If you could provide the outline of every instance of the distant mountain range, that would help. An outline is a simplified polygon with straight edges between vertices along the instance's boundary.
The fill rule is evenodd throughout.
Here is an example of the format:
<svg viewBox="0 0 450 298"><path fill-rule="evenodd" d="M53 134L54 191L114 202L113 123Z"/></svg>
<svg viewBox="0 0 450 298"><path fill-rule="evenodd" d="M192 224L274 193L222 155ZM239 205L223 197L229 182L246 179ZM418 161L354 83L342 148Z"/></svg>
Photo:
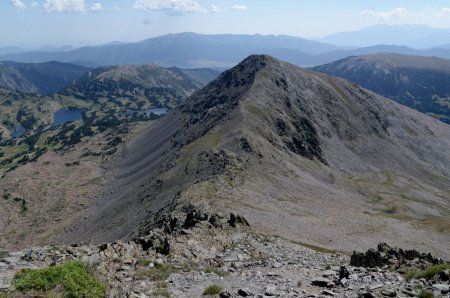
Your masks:
<svg viewBox="0 0 450 298"><path fill-rule="evenodd" d="M57 62L31 63L22 63L6 61L0 63L0 88L2 88L40 95L48 95L56 93L63 93L69 96L76 96L76 98L97 100L102 98L106 100L118 100L127 98L136 104L136 100L140 98L147 100L151 98L156 106L174 107L176 102L187 97L213 80L219 75L220 71L209 69L197 69L165 68L155 65L126 65L96 68L94 69L72 64Z"/></svg>
<svg viewBox="0 0 450 298"><path fill-rule="evenodd" d="M374 54L364 56L354 57L350 57L328 64L313 68L317 71L344 78L384 96L392 99L402 104L431 115L441 120L450 124L450 60L441 59L434 57L428 57L410 56L394 54Z"/></svg>
<svg viewBox="0 0 450 298"><path fill-rule="evenodd" d="M13 46L9 46L7 47L0 47L0 55L14 54L27 51L19 47Z"/></svg>
<svg viewBox="0 0 450 298"><path fill-rule="evenodd" d="M77 65L59 62L31 63L22 63L7 61L5 61L0 63L0 88L6 88L16 90L27 93L35 93L39 95L45 95L61 91L68 85L78 78L90 68Z"/></svg>
<svg viewBox="0 0 450 298"><path fill-rule="evenodd" d="M112 66L102 67L93 69L71 64L58 62L34 63L0 62L0 87L16 90L27 93L35 93L45 95L64 91L66 95L82 99L113 101L122 106L134 109L157 107L175 108L180 97L184 99L216 78L220 71L205 68L195 69L184 69L175 67L165 68L153 64ZM450 123L450 74L450 60L420 56L416 54L442 56L450 55L450 50L439 49L419 50L397 46L376 46L351 50L337 49L327 53L312 55L306 54L296 55L297 50L291 50L290 59L298 63L307 62L316 65L323 61L336 61L313 68L318 71L348 79L371 90L417 110L434 116L445 122ZM121 44L112 46L101 46L94 48L99 51L113 47L126 47L134 44ZM260 43L269 41L273 43L276 37L264 38L258 36ZM184 56L185 51L173 50L173 57L178 57L177 53ZM186 35L172 35L170 39L186 38ZM226 36L231 40L242 36ZM409 55L393 54L399 52ZM190 45L195 44L195 37ZM204 39L209 36L199 36Z"/></svg>
<svg viewBox="0 0 450 298"><path fill-rule="evenodd" d="M450 37L450 29L442 29L419 25L377 25L359 30L332 34L317 40L322 42L344 46L361 47L368 47L382 44L406 46L414 48L424 49L426 48L437 47L444 44L448 44Z"/></svg>
<svg viewBox="0 0 450 298"><path fill-rule="evenodd" d="M323 54L309 57L308 64L302 64L305 66L316 66L336 61L345 58L352 56L357 56L373 54L386 53L391 53L405 55L410 55L428 57L439 57L445 59L450 59L450 49L435 48L423 50L414 49L409 47L404 46L390 45L380 45L348 50L337 50Z"/></svg>
<svg viewBox="0 0 450 298"><path fill-rule="evenodd" d="M442 45L435 47L430 48L432 49L437 49L435 48L440 49L450 49L450 44L444 44L446 45Z"/></svg>
<svg viewBox="0 0 450 298"><path fill-rule="evenodd" d="M329 44L296 37L284 36L240 35L204 35L192 33L180 33L157 37L134 43L126 43L110 44L92 47L86 47L67 51L45 52L28 52L4 55L0 55L0 60L10 60L22 62L33 62L58 61L96 67L129 64L155 64L166 67L176 66L183 68L218 68L223 69L230 68L249 55L254 54L267 54L300 66L311 67L335 61L349 56L362 55L384 52L421 56L434 56L450 59L450 48L431 48L424 50L420 50L404 46L392 45L380 45L360 48L336 46Z"/></svg>
<svg viewBox="0 0 450 298"><path fill-rule="evenodd" d="M65 46L43 46L38 48L32 49L23 48L15 46L12 46L0 47L0 55L14 54L28 52L50 52L63 51L61 52L73 50L76 48L68 45Z"/></svg>
<svg viewBox="0 0 450 298"><path fill-rule="evenodd" d="M185 68L206 67L230 67L236 64L243 58L253 53L269 53L292 57L319 54L344 48L296 37L284 36L242 35L204 35L192 33L168 34L167 35L149 39L137 43L117 44L80 48L72 51L44 52L32 52L13 54L0 56L0 60L11 60L23 62L40 62L54 60L65 62L83 61L97 65L144 64L153 63L163 66L176 66Z"/></svg>

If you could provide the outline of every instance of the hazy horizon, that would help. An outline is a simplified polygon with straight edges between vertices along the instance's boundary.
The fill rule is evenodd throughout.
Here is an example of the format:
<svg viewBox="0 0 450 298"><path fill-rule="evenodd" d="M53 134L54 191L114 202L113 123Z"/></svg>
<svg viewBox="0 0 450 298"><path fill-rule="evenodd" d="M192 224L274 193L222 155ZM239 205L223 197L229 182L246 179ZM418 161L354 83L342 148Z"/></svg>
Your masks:
<svg viewBox="0 0 450 298"><path fill-rule="evenodd" d="M204 34L242 34L287 35L308 38L321 37L340 32L353 31L376 25L423 25L435 28L450 28L450 3L445 0L428 1L426 4L418 0L408 1L395 1L395 5L390 0L372 1L345 0L325 1L303 1L287 0L274 2L268 1L246 0L238 1L212 0L113 0L109 1L95 0L10 0L0 3L0 16L4 25L0 29L0 46L16 46L30 48L70 45L76 47L88 45L99 45L113 41L134 42L170 33L193 32Z"/></svg>
<svg viewBox="0 0 450 298"><path fill-rule="evenodd" d="M244 35L279 36L286 36L302 38L306 39L320 41L318 42L328 43L327 41L323 41L319 39L337 34L344 33L355 32L366 29L373 28L379 25L386 25L384 24L377 24L372 26L366 27L358 28L354 30L346 31L340 31L331 33L324 36L309 37L292 35L288 34L272 34L250 33L205 33L189 31L185 31L165 33L157 35L148 36L141 39L125 41L126 40L114 40L104 41L100 43L73 44L69 43L54 44L50 43L45 43L33 45L29 44L28 45L12 44L0 44L1 48L13 47L17 47L21 48L25 50L51 50L51 48L56 48L54 49L59 50L66 47L70 47L74 49L82 47L90 47L101 46L111 44L130 43L139 42L144 40L162 36L171 35L190 33L198 34L203 35L225 35L229 34L236 35ZM433 29L450 29L450 28L441 28L415 24L411 24L409 25L387 25L390 26L422 26Z"/></svg>

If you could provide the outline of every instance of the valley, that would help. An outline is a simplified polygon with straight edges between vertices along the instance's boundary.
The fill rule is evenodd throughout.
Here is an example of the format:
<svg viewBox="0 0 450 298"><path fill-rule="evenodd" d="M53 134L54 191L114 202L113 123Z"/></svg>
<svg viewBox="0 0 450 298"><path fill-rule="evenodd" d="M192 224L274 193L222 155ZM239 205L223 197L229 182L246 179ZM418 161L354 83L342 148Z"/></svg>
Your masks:
<svg viewBox="0 0 450 298"><path fill-rule="evenodd" d="M57 243L69 241L63 235L69 230L74 228L73 220L78 216L83 216L86 209L93 204L102 186L106 183L105 164L121 152L121 143L126 142L144 126L145 122L130 124L122 124L118 126L82 139L79 143L66 147L50 147L35 161L28 162L5 174L0 183L2 190L2 208L0 216L4 222L1 233L0 247L11 248L23 247L31 244ZM44 134L44 138L52 138Z"/></svg>
<svg viewBox="0 0 450 298"><path fill-rule="evenodd" d="M217 74L213 71L203 70L190 70L189 74L196 77L200 82L186 75L179 69L169 71L155 66L150 67L150 73L140 74L140 78L129 73L138 67L131 66L120 74L120 78L108 77L103 70L97 71L104 76L97 81L97 77L87 80L83 79L69 86L63 93L43 96L2 89L0 98L2 126L2 137L0 151L0 186L2 190L2 208L0 215L2 225L0 247L11 249L33 244L56 243L67 240L63 235L73 228L73 219L84 215L84 211L93 204L105 181L107 163L121 153L125 144L144 127L162 115L178 101L182 100ZM113 87L100 89L105 91L114 90L114 94L88 93L87 90L98 90L97 82L108 87L119 82L127 87L134 83L133 88L142 88L142 95L135 92L126 94ZM152 85L138 85L147 83Z"/></svg>
<svg viewBox="0 0 450 298"><path fill-rule="evenodd" d="M4 108L0 111L3 148L0 151L2 159L1 163L3 171L14 169L18 164L25 163L29 160L35 160L47 150L65 150L67 146L78 143L81 139L118 126L122 123L129 123L156 118L166 110L173 108L179 100L183 99L217 76L218 72L206 70L190 70L188 76L180 69L174 69L170 70L155 66L129 66L124 69L118 68L96 70L98 77L90 72L69 86L61 93L42 97L5 89L0 89L0 105ZM62 125L75 120L82 120L72 124Z"/></svg>

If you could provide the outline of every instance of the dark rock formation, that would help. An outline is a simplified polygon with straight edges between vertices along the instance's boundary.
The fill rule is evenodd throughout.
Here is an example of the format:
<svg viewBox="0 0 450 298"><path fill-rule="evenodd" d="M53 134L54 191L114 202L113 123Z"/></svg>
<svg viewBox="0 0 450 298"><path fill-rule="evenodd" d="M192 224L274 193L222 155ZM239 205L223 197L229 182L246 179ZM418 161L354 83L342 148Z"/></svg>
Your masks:
<svg viewBox="0 0 450 298"><path fill-rule="evenodd" d="M235 227L239 224L246 226L250 226L250 225L247 220L243 217L239 215L234 215L236 214L231 213L228 222L231 227Z"/></svg>
<svg viewBox="0 0 450 298"><path fill-rule="evenodd" d="M198 223L203 221L207 221L209 216L208 215L208 214L201 213L195 210L193 210L187 213L185 221L182 227L186 229L192 228L193 227Z"/></svg>
<svg viewBox="0 0 450 298"><path fill-rule="evenodd" d="M386 265L392 265L396 264L400 265L405 264L409 261L416 259L432 264L437 264L442 263L442 260L434 257L430 254L420 253L415 250L405 250L391 247L385 243L378 244L377 250L373 249L370 249L364 253L354 252L351 257L350 265L357 267L367 267L371 268L378 267L382 267Z"/></svg>

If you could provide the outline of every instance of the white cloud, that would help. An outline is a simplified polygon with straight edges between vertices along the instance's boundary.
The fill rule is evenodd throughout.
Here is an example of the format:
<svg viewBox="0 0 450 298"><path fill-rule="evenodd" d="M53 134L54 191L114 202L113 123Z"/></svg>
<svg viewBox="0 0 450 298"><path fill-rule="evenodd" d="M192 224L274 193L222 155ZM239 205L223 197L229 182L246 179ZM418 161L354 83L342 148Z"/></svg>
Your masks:
<svg viewBox="0 0 450 298"><path fill-rule="evenodd" d="M11 4L18 10L22 10L26 8L26 4L23 1L19 0L11 0Z"/></svg>
<svg viewBox="0 0 450 298"><path fill-rule="evenodd" d="M391 10L385 11L365 10L361 11L360 14L379 18L386 20L392 19L395 18L403 18L412 16L416 15L415 13L403 7L399 7Z"/></svg>
<svg viewBox="0 0 450 298"><path fill-rule="evenodd" d="M43 6L44 10L47 12L84 12L86 9L85 1L83 0L46 0Z"/></svg>
<svg viewBox="0 0 450 298"><path fill-rule="evenodd" d="M430 7L428 7L428 10L436 17L447 17L450 13L450 7L443 7L439 10L437 10L437 11Z"/></svg>
<svg viewBox="0 0 450 298"><path fill-rule="evenodd" d="M222 11L220 7L213 4L212 4L210 9L211 13L218 13Z"/></svg>
<svg viewBox="0 0 450 298"><path fill-rule="evenodd" d="M231 8L232 10L237 11L245 11L249 8L245 5L233 5Z"/></svg>
<svg viewBox="0 0 450 298"><path fill-rule="evenodd" d="M137 10L152 11L165 11L173 13L200 12L207 12L198 2L191 0L135 0L133 8Z"/></svg>
<svg viewBox="0 0 450 298"><path fill-rule="evenodd" d="M92 4L90 8L91 11L94 12L98 12L102 10L103 10L103 8L102 4L97 2L97 3Z"/></svg>

